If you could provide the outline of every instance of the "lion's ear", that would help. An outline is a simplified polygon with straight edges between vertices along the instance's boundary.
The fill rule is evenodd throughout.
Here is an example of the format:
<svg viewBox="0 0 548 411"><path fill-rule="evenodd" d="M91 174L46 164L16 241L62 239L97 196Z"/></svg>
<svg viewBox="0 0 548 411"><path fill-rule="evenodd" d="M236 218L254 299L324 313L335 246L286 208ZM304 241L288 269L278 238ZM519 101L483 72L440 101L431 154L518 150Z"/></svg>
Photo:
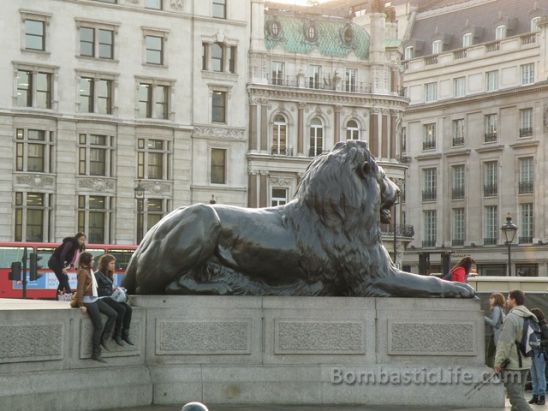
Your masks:
<svg viewBox="0 0 548 411"><path fill-rule="evenodd" d="M370 162L368 161L364 161L361 165L359 169L360 172L364 177L368 175L372 170L372 166Z"/></svg>

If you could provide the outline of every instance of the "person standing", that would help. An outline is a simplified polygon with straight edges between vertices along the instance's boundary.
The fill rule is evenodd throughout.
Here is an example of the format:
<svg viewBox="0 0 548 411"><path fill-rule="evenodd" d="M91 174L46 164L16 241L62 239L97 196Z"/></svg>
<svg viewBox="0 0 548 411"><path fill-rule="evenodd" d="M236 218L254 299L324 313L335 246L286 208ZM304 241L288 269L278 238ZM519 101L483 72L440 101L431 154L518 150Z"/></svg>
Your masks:
<svg viewBox="0 0 548 411"><path fill-rule="evenodd" d="M109 297L113 294L113 276L115 269L115 257L110 254L103 254L99 260L99 270L95 273L98 284L98 293L99 297L107 297L102 300L117 312L117 317L113 338L118 345L123 345L122 340L130 345L134 345L132 341L129 338L129 332L132 315L132 309L130 305L125 302L119 302Z"/></svg>
<svg viewBox="0 0 548 411"><path fill-rule="evenodd" d="M484 319L487 324L491 327L492 332L492 336L489 340L487 351L487 365L493 366L494 357L497 343L499 339L504 319L504 308L506 303L504 297L501 293L492 293L489 298L489 302L491 310L491 316L485 316Z"/></svg>
<svg viewBox="0 0 548 411"><path fill-rule="evenodd" d="M101 356L101 345L105 346L105 340L107 336L111 334L116 318L116 312L99 298L97 290L98 286L92 267L93 257L91 253L83 252L80 256L77 277L77 289L71 302L71 307L78 307L82 313L86 313L89 315L93 325L92 344L92 359L101 362L106 362ZM102 322L100 313L106 314L108 319L104 326Z"/></svg>
<svg viewBox="0 0 548 411"><path fill-rule="evenodd" d="M545 364L545 347L548 342L548 325L545 319L543 311L539 308L535 308L530 310L538 319L542 335L541 346L534 349L532 359L531 376L533 396L529 403L530 404L545 405L546 387Z"/></svg>
<svg viewBox="0 0 548 411"><path fill-rule="evenodd" d="M524 306L525 294L520 290L513 290L508 294L507 305L510 310L503 323L503 327L497 344L495 358L494 367L496 373L502 373L504 383L513 411L530 411L532 409L524 398L524 389L528 373L531 366L531 358L523 356L519 351L518 343L522 340L522 335L524 318L532 317L536 321L535 315ZM507 361L507 365L504 370L502 364Z"/></svg>
<svg viewBox="0 0 548 411"><path fill-rule="evenodd" d="M67 237L63 239L62 244L57 247L54 251L48 262L48 266L55 274L59 282L57 289L57 294L68 293L72 292L71 288L69 284L69 279L67 271L67 267L76 267L78 263L80 255L85 249L86 243L86 234L79 232L73 237Z"/></svg>
<svg viewBox="0 0 548 411"><path fill-rule="evenodd" d="M468 276L471 270L472 265L475 261L470 257L468 256L461 259L458 264L452 267L450 271L450 281L465 283Z"/></svg>

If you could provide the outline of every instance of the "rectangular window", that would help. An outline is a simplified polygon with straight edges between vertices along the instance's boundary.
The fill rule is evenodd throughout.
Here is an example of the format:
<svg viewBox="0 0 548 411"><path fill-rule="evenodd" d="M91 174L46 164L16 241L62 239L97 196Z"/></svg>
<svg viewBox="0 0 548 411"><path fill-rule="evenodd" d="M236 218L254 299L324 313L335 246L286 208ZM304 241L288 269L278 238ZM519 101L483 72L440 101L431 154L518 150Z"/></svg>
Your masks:
<svg viewBox="0 0 548 411"><path fill-rule="evenodd" d="M425 102L429 102L436 101L437 99L437 82L433 82L425 84Z"/></svg>
<svg viewBox="0 0 548 411"><path fill-rule="evenodd" d="M457 119L452 121L452 127L453 135L452 144L453 146L457 146L464 145L464 119Z"/></svg>
<svg viewBox="0 0 548 411"><path fill-rule="evenodd" d="M213 43L210 45L211 63L210 67L212 71L219 72L224 72L224 51L225 49L223 43Z"/></svg>
<svg viewBox="0 0 548 411"><path fill-rule="evenodd" d="M519 242L520 244L527 243L532 243L534 234L534 227L533 204L531 203L521 203L520 206L520 222L519 231L520 229Z"/></svg>
<svg viewBox="0 0 548 411"><path fill-rule="evenodd" d="M436 147L436 124L434 123L431 123L423 125L423 150L428 150L437 148Z"/></svg>
<svg viewBox="0 0 548 411"><path fill-rule="evenodd" d="M158 36L154 36L146 35L145 40L146 57L145 59L146 63L150 64L163 65L163 38Z"/></svg>
<svg viewBox="0 0 548 411"><path fill-rule="evenodd" d="M209 44L205 42L203 43L202 44L202 70L207 71L208 69Z"/></svg>
<svg viewBox="0 0 548 411"><path fill-rule="evenodd" d="M437 181L437 168L427 168L423 170L423 188L422 197L423 201L436 201Z"/></svg>
<svg viewBox="0 0 548 411"><path fill-rule="evenodd" d="M527 108L520 110L520 129L519 133L520 137L525 137L533 135L533 108Z"/></svg>
<svg viewBox="0 0 548 411"><path fill-rule="evenodd" d="M138 99L139 97L138 106L138 115L142 118L146 118L169 119L169 100L170 86L156 85L148 83L140 83L139 86Z"/></svg>
<svg viewBox="0 0 548 411"><path fill-rule="evenodd" d="M51 108L51 93L52 89L51 82L51 77L52 77L50 73L37 72L35 73L36 81L36 108L43 108L47 109Z"/></svg>
<svg viewBox="0 0 548 411"><path fill-rule="evenodd" d="M271 74L271 80L273 85L283 85L284 83L284 63L282 62L273 61L271 64L272 69Z"/></svg>
<svg viewBox="0 0 548 411"><path fill-rule="evenodd" d="M231 46L227 48L228 52L228 56L229 70L230 73L234 73L236 72L237 52L237 47L235 46Z"/></svg>
<svg viewBox="0 0 548 411"><path fill-rule="evenodd" d="M25 49L34 50L38 50L45 51L45 22L37 20L28 19L24 21L25 29Z"/></svg>
<svg viewBox="0 0 548 411"><path fill-rule="evenodd" d="M453 208L452 235L452 246L460 246L464 245L465 235L465 219L464 208Z"/></svg>
<svg viewBox="0 0 548 411"><path fill-rule="evenodd" d="M145 0L145 8L151 9L162 10L163 7L162 0Z"/></svg>
<svg viewBox="0 0 548 411"><path fill-rule="evenodd" d="M498 193L498 161L489 161L484 163L484 197L496 196Z"/></svg>
<svg viewBox="0 0 548 411"><path fill-rule="evenodd" d="M496 70L492 71L486 72L486 90L489 91L496 91L498 88L498 70Z"/></svg>
<svg viewBox="0 0 548 411"><path fill-rule="evenodd" d="M79 112L89 113L110 114L112 113L112 82L111 80L82 77L80 80L79 91Z"/></svg>
<svg viewBox="0 0 548 411"><path fill-rule="evenodd" d="M534 193L534 164L533 157L519 158L519 194Z"/></svg>
<svg viewBox="0 0 548 411"><path fill-rule="evenodd" d="M424 223L423 242L423 247L433 247L436 245L437 229L437 223L436 210L427 210L423 212Z"/></svg>
<svg viewBox="0 0 548 411"><path fill-rule="evenodd" d="M498 118L497 114L487 114L489 115L485 115L484 119L485 131L485 142L493 142L497 141L497 124Z"/></svg>
<svg viewBox="0 0 548 411"><path fill-rule="evenodd" d="M404 56L405 60L408 60L414 58L414 48L413 46L409 46L405 48Z"/></svg>
<svg viewBox="0 0 548 411"><path fill-rule="evenodd" d="M96 82L97 109L96 112L100 114L112 114L112 80L98 79Z"/></svg>
<svg viewBox="0 0 548 411"><path fill-rule="evenodd" d="M46 201L51 202L51 195L47 195L43 193L23 192L15 192L15 241L23 241L42 242L48 240L46 233L46 224L49 214L49 205Z"/></svg>
<svg viewBox="0 0 548 411"><path fill-rule="evenodd" d="M39 172L53 172L52 161L53 132L48 132L44 130L28 129L20 129L16 130L16 171Z"/></svg>
<svg viewBox="0 0 548 411"><path fill-rule="evenodd" d="M161 119L168 119L168 110L167 112L168 104L168 92L169 88L166 86L156 86L154 89L155 113L154 117Z"/></svg>
<svg viewBox="0 0 548 411"><path fill-rule="evenodd" d="M139 86L139 108L138 106L139 117L144 118L148 118L152 117L152 84L141 83Z"/></svg>
<svg viewBox="0 0 548 411"><path fill-rule="evenodd" d="M108 243L110 235L110 212L112 208L112 199L104 196L86 196L80 195L78 198L78 230L87 233L89 243L103 244Z"/></svg>
<svg viewBox="0 0 548 411"><path fill-rule="evenodd" d="M356 92L357 80L357 69L346 68L345 79L345 91L348 92Z"/></svg>
<svg viewBox="0 0 548 411"><path fill-rule="evenodd" d="M441 53L442 49L442 41L440 40L436 40L432 42L432 54L437 54Z"/></svg>
<svg viewBox="0 0 548 411"><path fill-rule="evenodd" d="M288 200L288 190L285 188L272 188L271 195L271 205L272 207L281 206L287 204Z"/></svg>
<svg viewBox="0 0 548 411"><path fill-rule="evenodd" d="M113 141L114 137L110 136L89 134L91 135L81 134L79 136L79 175L104 176L112 176L113 164Z"/></svg>
<svg viewBox="0 0 548 411"><path fill-rule="evenodd" d="M226 0L213 0L212 3L212 16L215 18L219 18L226 19Z"/></svg>
<svg viewBox="0 0 548 411"><path fill-rule="evenodd" d="M138 139L137 172L137 177L141 179L169 179L169 167L171 148L170 143L167 141L156 139L147 139L142 138Z"/></svg>
<svg viewBox="0 0 548 411"><path fill-rule="evenodd" d="M226 149L211 149L211 183L216 184L226 184Z"/></svg>
<svg viewBox="0 0 548 411"><path fill-rule="evenodd" d="M93 101L94 101L93 93L94 87L94 80L91 78L86 78L82 77L80 80L79 95L79 111L87 113L93 113L94 109Z"/></svg>
<svg viewBox="0 0 548 411"><path fill-rule="evenodd" d="M516 264L516 275L518 276L537 277L539 276L538 269L538 264L534 263L532 264Z"/></svg>
<svg viewBox="0 0 548 411"><path fill-rule="evenodd" d="M465 33L462 38L462 47L465 48L470 47L472 44L472 37L473 39L472 33Z"/></svg>
<svg viewBox="0 0 548 411"><path fill-rule="evenodd" d="M318 65L310 65L309 68L309 80L308 84L309 88L313 88L316 89L320 88L320 82L322 67Z"/></svg>
<svg viewBox="0 0 548 411"><path fill-rule="evenodd" d="M226 92L222 91L213 91L212 98L212 122L222 123L226 123Z"/></svg>
<svg viewBox="0 0 548 411"><path fill-rule="evenodd" d="M21 70L17 70L17 105L23 107L32 107L32 94L32 82L33 74L31 71Z"/></svg>
<svg viewBox="0 0 548 411"><path fill-rule="evenodd" d="M501 25L496 27L495 39L497 40L501 40L505 38L506 38L506 30L507 30L505 25Z"/></svg>
<svg viewBox="0 0 548 411"><path fill-rule="evenodd" d="M452 199L464 199L465 183L464 177L465 169L464 165L457 165L452 167Z"/></svg>
<svg viewBox="0 0 548 411"><path fill-rule="evenodd" d="M465 96L466 90L466 78L464 77L454 78L454 97L461 97Z"/></svg>
<svg viewBox="0 0 548 411"><path fill-rule="evenodd" d="M496 245L498 238L498 233L499 229L498 224L498 215L497 206L486 206L484 213L484 245Z"/></svg>
<svg viewBox="0 0 548 411"><path fill-rule="evenodd" d="M535 81L535 63L531 63L529 64L522 64L521 67L521 84L524 85L529 84L533 84Z"/></svg>
<svg viewBox="0 0 548 411"><path fill-rule="evenodd" d="M80 27L80 56L94 57L102 59L114 59L114 30L102 29L91 27Z"/></svg>

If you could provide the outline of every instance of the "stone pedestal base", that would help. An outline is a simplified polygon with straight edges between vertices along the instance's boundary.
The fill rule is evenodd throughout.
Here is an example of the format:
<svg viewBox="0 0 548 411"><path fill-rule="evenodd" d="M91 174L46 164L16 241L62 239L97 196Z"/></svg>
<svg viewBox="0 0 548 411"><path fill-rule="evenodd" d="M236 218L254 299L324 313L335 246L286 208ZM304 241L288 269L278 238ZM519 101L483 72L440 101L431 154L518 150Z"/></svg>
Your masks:
<svg viewBox="0 0 548 411"><path fill-rule="evenodd" d="M484 366L484 324L479 302L468 300L366 298L146 296L136 296L131 300L135 306L131 337L137 345L121 348L111 343L111 351L104 353L107 365L89 360L91 324L87 316L57 303L45 303L32 309L24 308L26 303L8 309L4 300L0 305L0 403L10 405L5 409L60 410L102 409L136 405L183 403L194 400L208 403L326 405L342 404L480 407L503 407L504 401L503 385L487 384L479 393L465 398L465 393L490 370Z"/></svg>

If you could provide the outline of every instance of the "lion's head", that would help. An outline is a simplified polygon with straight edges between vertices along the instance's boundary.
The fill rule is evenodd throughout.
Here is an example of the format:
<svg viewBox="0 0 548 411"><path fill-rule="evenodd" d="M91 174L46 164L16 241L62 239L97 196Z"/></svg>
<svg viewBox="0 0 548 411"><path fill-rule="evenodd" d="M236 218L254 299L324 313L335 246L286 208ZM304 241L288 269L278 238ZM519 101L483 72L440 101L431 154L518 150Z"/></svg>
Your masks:
<svg viewBox="0 0 548 411"><path fill-rule="evenodd" d="M356 224L361 220L371 218L367 226L378 226L378 222L389 223L391 219L390 209L397 200L399 193L397 185L388 178L369 151L365 142L361 141L338 142L332 151L316 158L309 166L301 182L296 194L297 201L309 208L314 209L325 223L333 223Z"/></svg>

